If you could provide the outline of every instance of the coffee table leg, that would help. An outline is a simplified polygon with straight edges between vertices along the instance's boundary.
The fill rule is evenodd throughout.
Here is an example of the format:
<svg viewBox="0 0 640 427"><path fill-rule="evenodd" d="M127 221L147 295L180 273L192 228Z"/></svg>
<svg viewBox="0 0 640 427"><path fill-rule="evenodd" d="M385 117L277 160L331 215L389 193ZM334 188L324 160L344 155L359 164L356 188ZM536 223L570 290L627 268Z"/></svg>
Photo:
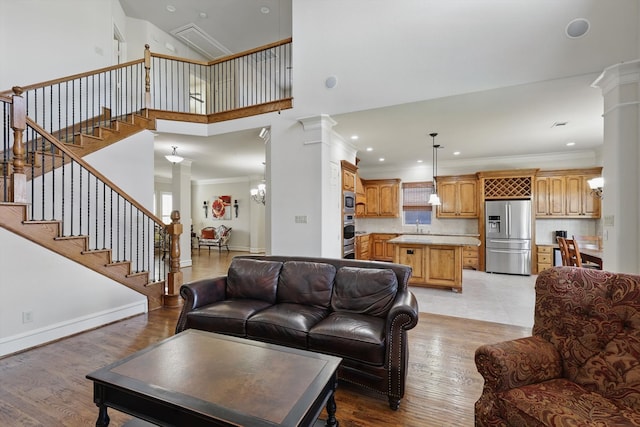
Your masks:
<svg viewBox="0 0 640 427"><path fill-rule="evenodd" d="M107 406L105 405L99 405L99 414L98 418L96 422L96 427L106 427L110 424L110 419L107 413Z"/></svg>
<svg viewBox="0 0 640 427"><path fill-rule="evenodd" d="M326 409L328 416L326 422L326 427L338 427L339 423L335 417L336 411L336 405L334 395L334 393L332 393L328 400L326 405Z"/></svg>

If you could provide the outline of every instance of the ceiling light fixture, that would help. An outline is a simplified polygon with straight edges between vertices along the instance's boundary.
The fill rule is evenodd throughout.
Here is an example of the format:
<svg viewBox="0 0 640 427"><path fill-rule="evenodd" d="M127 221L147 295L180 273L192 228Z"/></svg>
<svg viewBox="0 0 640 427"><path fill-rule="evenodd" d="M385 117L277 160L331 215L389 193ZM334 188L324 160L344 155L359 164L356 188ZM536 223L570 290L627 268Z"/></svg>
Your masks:
<svg viewBox="0 0 640 427"><path fill-rule="evenodd" d="M574 142L568 142L567 141L566 146L572 147L570 146L575 146L576 143Z"/></svg>
<svg viewBox="0 0 640 427"><path fill-rule="evenodd" d="M252 200L259 204L266 205L266 186L264 174L263 173L263 178L260 184L258 184L257 188L251 188L250 193ZM266 167L266 163L264 161L262 166Z"/></svg>
<svg viewBox="0 0 640 427"><path fill-rule="evenodd" d="M265 14L269 14L270 12L270 8L266 6L262 6L260 9L261 13Z"/></svg>
<svg viewBox="0 0 640 427"><path fill-rule="evenodd" d="M167 11L172 13L176 11L176 10L175 6L171 5L167 5L166 8Z"/></svg>
<svg viewBox="0 0 640 427"><path fill-rule="evenodd" d="M184 158L178 155L176 149L177 151L177 146L172 146L173 150L171 154L170 155L166 155L165 158L169 161L174 164L182 162Z"/></svg>
<svg viewBox="0 0 640 427"><path fill-rule="evenodd" d="M352 140L357 140L359 139L358 135L353 135L349 138Z"/></svg>
<svg viewBox="0 0 640 427"><path fill-rule="evenodd" d="M432 179L433 183L433 191L429 198L428 203L433 206L437 206L441 205L440 199L437 193L436 181L437 171L437 149L441 148L441 146L435 144L435 138L439 133L431 133L429 134L432 138L433 167Z"/></svg>

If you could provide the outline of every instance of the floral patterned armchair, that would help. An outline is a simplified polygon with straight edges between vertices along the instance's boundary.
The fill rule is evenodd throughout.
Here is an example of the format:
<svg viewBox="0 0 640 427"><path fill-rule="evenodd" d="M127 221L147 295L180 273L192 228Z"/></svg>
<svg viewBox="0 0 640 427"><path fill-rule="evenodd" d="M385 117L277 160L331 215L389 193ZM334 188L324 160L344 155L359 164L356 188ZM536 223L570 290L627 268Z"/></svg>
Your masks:
<svg viewBox="0 0 640 427"><path fill-rule="evenodd" d="M477 369L484 379L484 390L475 405L476 426L640 426L640 276L571 267L555 267L539 273L536 283L536 297L533 336L491 345L483 345L476 350L475 359Z"/></svg>
<svg viewBox="0 0 640 427"><path fill-rule="evenodd" d="M199 236L198 241L198 251L200 251L200 247L203 246L208 247L210 253L211 247L218 247L220 253L222 248L224 245L229 253L229 249L228 242L230 238L232 228L221 224L218 228L210 227L206 227L201 230L200 238Z"/></svg>

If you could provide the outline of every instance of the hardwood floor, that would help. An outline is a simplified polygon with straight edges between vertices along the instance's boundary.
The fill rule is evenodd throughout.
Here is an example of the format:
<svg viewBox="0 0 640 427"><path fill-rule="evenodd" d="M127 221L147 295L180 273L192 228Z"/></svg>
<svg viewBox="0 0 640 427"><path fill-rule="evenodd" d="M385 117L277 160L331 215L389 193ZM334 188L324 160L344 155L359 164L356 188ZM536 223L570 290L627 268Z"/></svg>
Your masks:
<svg viewBox="0 0 640 427"><path fill-rule="evenodd" d="M18 354L0 359L0 426L94 426L99 411L93 402L93 386L85 375L173 334L179 309L162 309L127 319ZM408 380L406 393L398 411L390 411L385 396L369 393L345 384L340 385L336 394L337 414L341 427L372 426L473 426L473 405L481 393L483 382L475 367L473 356L478 345L531 335L529 328L422 313L417 327L410 331L410 355ZM231 258L240 253L221 254L203 251L199 256L196 250L193 256L194 267L185 270L184 277L188 281L211 275L224 274ZM111 426L120 426L132 417L110 409Z"/></svg>

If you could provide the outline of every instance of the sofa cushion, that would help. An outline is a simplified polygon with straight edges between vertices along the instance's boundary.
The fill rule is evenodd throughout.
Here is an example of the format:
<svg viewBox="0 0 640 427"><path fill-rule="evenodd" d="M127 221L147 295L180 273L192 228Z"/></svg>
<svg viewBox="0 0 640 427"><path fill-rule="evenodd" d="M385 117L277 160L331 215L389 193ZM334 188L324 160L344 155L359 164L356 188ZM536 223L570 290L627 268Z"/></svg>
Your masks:
<svg viewBox="0 0 640 427"><path fill-rule="evenodd" d="M226 295L230 299L240 299L244 298L261 300L273 304L276 300L277 286L279 274L282 266L282 262L250 259L238 259L234 258L231 263L228 271Z"/></svg>
<svg viewBox="0 0 640 427"><path fill-rule="evenodd" d="M314 262L294 261L289 261L284 263L280 274L277 293L277 303L293 303L311 306L321 308L328 308L330 304L333 285L336 273L336 268L330 264Z"/></svg>
<svg viewBox="0 0 640 427"><path fill-rule="evenodd" d="M319 308L303 305L287 303L280 303L261 311L250 318L247 322L247 337L278 344L306 349L307 347L307 334L311 327L327 316L327 310Z"/></svg>
<svg viewBox="0 0 640 427"><path fill-rule="evenodd" d="M385 363L385 319L368 315L345 312L333 312L326 318L311 328L308 335L309 350L381 366Z"/></svg>
<svg viewBox="0 0 640 427"><path fill-rule="evenodd" d="M205 228L201 230L201 238L204 239L215 239L215 229L211 228Z"/></svg>
<svg viewBox="0 0 640 427"><path fill-rule="evenodd" d="M233 335L242 337L246 337L246 320L251 316L259 311L271 306L271 304L265 301L246 299L228 300L221 301L190 311L187 315L187 319L186 328L190 328Z"/></svg>
<svg viewBox="0 0 640 427"><path fill-rule="evenodd" d="M385 317L393 303L397 292L398 283L395 273L390 269L383 269L352 267L342 267L337 271L331 303L333 311L345 311L381 317Z"/></svg>
<svg viewBox="0 0 640 427"><path fill-rule="evenodd" d="M565 379L555 379L509 390L498 394L499 404L502 408L502 412L509 425L536 425L559 426L569 425L592 426L640 426L640 414L635 411L625 407L618 407L609 400L597 393L591 392L577 384Z"/></svg>

